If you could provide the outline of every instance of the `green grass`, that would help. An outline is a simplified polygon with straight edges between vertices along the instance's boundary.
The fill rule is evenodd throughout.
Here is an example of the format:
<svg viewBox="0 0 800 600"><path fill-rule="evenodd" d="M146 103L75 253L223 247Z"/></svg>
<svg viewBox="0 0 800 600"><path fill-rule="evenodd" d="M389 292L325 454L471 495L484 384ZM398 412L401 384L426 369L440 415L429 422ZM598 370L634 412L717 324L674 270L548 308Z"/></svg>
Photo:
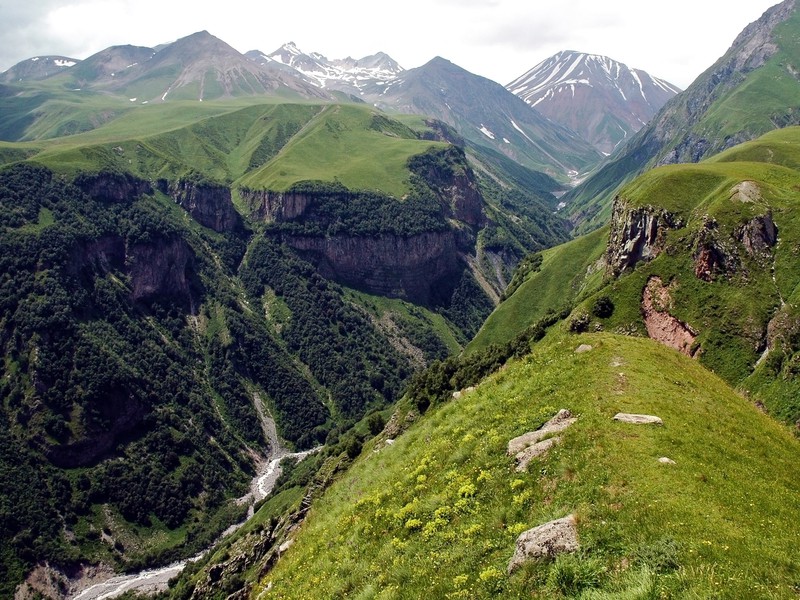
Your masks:
<svg viewBox="0 0 800 600"><path fill-rule="evenodd" d="M594 573L592 586L608 592L646 587L665 598L701 597L710 588L716 598L793 598L800 571L795 552L800 535L792 525L800 515L796 499L800 483L791 473L800 453L798 441L698 364L649 340L602 334L579 336L551 334L531 355L481 383L477 390L430 412L392 445L374 453L368 445L355 465L315 504L294 546L265 578L255 595L261 598L420 598L557 597L555 565L543 560L507 576L505 570L519 532L570 512L577 514L582 553L576 558L578 573ZM527 473L516 473L505 451L507 440L537 427L564 406L580 417L551 454L534 462ZM657 414L664 419L664 427L636 427L611 421L617 411ZM576 356L573 351L581 343L591 343L593 351ZM670 467L657 462L664 455L678 463Z"/></svg>
<svg viewBox="0 0 800 600"><path fill-rule="evenodd" d="M45 104L43 115L28 135L33 139L58 137L49 141L45 149L30 145L9 144L2 152L13 160L26 155L56 171L69 174L106 169L128 171L146 178L178 178L197 171L210 179L251 188L282 191L301 181L314 180L340 183L351 189L376 190L400 198L410 191L408 159L433 147L445 147L444 143L420 140L415 132L425 125L417 119L407 119L414 129L367 106L318 104L291 102L240 100L225 102L180 102L145 106L93 98L80 104L57 99Z"/></svg>
<svg viewBox="0 0 800 600"><path fill-rule="evenodd" d="M398 127L386 126L384 118L375 109L353 105L333 105L327 107L283 148L275 160L243 178L240 182L245 187L283 191L300 181L308 180L337 181L351 189L377 189L400 198L410 190L406 165L408 158L432 147L444 147L443 143L417 140L411 132Z"/></svg>
<svg viewBox="0 0 800 600"><path fill-rule="evenodd" d="M543 252L543 262L540 270L530 274L523 284L491 314L476 336L467 347L468 353L485 348L490 344L507 342L551 311L561 310L595 290L602 283L603 267L596 264L605 250L608 233L608 229L602 229Z"/></svg>
<svg viewBox="0 0 800 600"><path fill-rule="evenodd" d="M750 394L780 420L794 423L800 416L800 357L797 339L800 334L800 314L795 307L800 299L800 269L796 266L800 240L800 217L797 207L800 178L800 127L778 130L698 164L661 167L639 177L621 190L620 199L628 208L666 209L682 226L666 233L659 257L616 279L606 278L604 265L587 278L587 267L602 254L608 233L601 230L545 252L541 271L530 274L526 282L491 315L467 352L509 340L540 315L561 309L565 303L577 303L570 321L586 314L589 329L647 336L641 312L642 291L649 277L656 276L672 287L670 313L698 332L699 361L729 382ZM765 254L752 256L740 241L742 228L754 218L769 215L778 228L779 243ZM695 275L695 263L701 236L712 241L728 258L727 270L715 273L709 282ZM614 305L613 314L600 318L591 314L594 301L606 295ZM754 184L758 193L747 202L735 197L734 190L742 181ZM770 342L770 352L760 364L766 342Z"/></svg>

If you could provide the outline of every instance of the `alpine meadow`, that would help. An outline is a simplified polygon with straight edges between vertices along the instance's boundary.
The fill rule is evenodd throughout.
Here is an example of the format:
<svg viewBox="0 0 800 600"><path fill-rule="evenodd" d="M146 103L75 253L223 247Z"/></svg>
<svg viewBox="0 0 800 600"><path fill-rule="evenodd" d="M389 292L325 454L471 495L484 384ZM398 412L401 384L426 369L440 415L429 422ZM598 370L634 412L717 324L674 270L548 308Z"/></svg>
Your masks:
<svg viewBox="0 0 800 600"><path fill-rule="evenodd" d="M154 48L116 44L82 60L60 55L30 57L0 74L0 595L17 600L97 600L116 597L167 600L576 598L581 599L797 599L800 592L800 83L800 16L794 0L785 0L742 29L726 53L685 89L606 56L564 49L502 85L439 57L407 70L385 53L335 60L288 43L271 52L240 52L205 30Z"/></svg>

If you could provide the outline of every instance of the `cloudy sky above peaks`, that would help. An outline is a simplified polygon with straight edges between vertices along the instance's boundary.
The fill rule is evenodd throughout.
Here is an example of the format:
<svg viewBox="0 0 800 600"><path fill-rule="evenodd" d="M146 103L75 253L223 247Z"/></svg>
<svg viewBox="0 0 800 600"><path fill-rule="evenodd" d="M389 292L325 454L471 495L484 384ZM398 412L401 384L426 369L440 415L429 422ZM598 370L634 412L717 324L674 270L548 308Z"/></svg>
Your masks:
<svg viewBox="0 0 800 600"><path fill-rule="evenodd" d="M260 2L241 0L0 0L0 72L36 55L60 55L81 59L112 45L129 44L152 47L205 29L241 52L257 49L269 53L291 40L304 52L318 52L330 58L363 57L383 50L407 69L419 66L439 55L474 73L505 84L561 49L601 54L685 88L727 50L740 31L778 1L678 0L655 3L627 0L410 0L399 3L377 3L372 0L305 0L298 2Z"/></svg>

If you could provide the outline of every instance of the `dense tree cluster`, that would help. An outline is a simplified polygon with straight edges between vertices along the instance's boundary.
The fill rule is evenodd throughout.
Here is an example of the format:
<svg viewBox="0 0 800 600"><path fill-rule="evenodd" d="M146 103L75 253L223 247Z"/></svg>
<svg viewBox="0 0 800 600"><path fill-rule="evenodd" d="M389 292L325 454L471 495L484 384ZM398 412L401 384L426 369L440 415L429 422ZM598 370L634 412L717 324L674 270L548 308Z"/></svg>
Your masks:
<svg viewBox="0 0 800 600"><path fill-rule="evenodd" d="M313 196L313 201L302 215L291 221L272 224L270 229L299 235L330 236L338 235L359 236L370 236L390 234L408 237L431 231L444 231L449 227L442 213L441 205L435 195L425 185L417 185L413 193L401 200L377 191L353 191L339 184L319 181L303 181L292 186L286 193L301 194Z"/></svg>
<svg viewBox="0 0 800 600"><path fill-rule="evenodd" d="M223 424L211 401L215 381L207 378L202 366L206 343L187 326L188 304L197 299L165 295L143 302L133 301L125 261L125 250L135 244L152 243L180 234L190 238L168 208L148 197L115 203L93 198L41 167L22 165L0 172L0 338L5 359L0 366L0 389L3 400L0 447L0 581L13 582L32 561L48 558L59 564L79 556L79 548L93 542L98 530L79 523L94 521L93 505L108 504L125 520L147 526L155 519L170 529L185 523L191 510L210 516L229 496L239 493L252 470L251 461L238 450L244 441L263 443L249 397L226 398L235 417ZM211 261L198 260L189 296L201 296ZM64 524L84 532L68 544L60 534ZM217 236L206 241L218 249L227 245Z"/></svg>
<svg viewBox="0 0 800 600"><path fill-rule="evenodd" d="M392 348L363 314L345 302L337 285L322 278L311 265L293 255L286 247L267 235L253 243L240 276L251 297L261 298L268 287L283 299L290 309L292 318L281 334L288 345L310 368L316 379L329 390L336 411L347 419L355 420L362 416L370 406L383 405L396 399L404 381L410 373L407 361Z"/></svg>

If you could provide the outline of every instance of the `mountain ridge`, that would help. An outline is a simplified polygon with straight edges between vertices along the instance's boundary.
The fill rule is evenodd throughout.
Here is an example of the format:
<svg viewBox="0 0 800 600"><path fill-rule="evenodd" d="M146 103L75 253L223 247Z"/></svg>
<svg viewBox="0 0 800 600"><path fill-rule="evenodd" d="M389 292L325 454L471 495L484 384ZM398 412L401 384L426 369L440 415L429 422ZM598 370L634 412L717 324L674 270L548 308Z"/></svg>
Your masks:
<svg viewBox="0 0 800 600"><path fill-rule="evenodd" d="M610 154L647 123L666 102L680 90L674 86L639 69L633 69L624 64L604 56L567 50L549 57L504 86L532 107L551 119L574 130L606 155Z"/></svg>
<svg viewBox="0 0 800 600"><path fill-rule="evenodd" d="M735 39L728 51L681 93L669 101L650 122L623 148L580 185L565 196L570 217L582 231L597 225L610 216L610 208L615 192L634 176L655 165L697 161L742 142L753 139L770 130L800 122L800 108L796 100L800 85L793 71L800 62L800 51L795 40L800 21L794 0L786 0L769 9L757 20L747 26Z"/></svg>

